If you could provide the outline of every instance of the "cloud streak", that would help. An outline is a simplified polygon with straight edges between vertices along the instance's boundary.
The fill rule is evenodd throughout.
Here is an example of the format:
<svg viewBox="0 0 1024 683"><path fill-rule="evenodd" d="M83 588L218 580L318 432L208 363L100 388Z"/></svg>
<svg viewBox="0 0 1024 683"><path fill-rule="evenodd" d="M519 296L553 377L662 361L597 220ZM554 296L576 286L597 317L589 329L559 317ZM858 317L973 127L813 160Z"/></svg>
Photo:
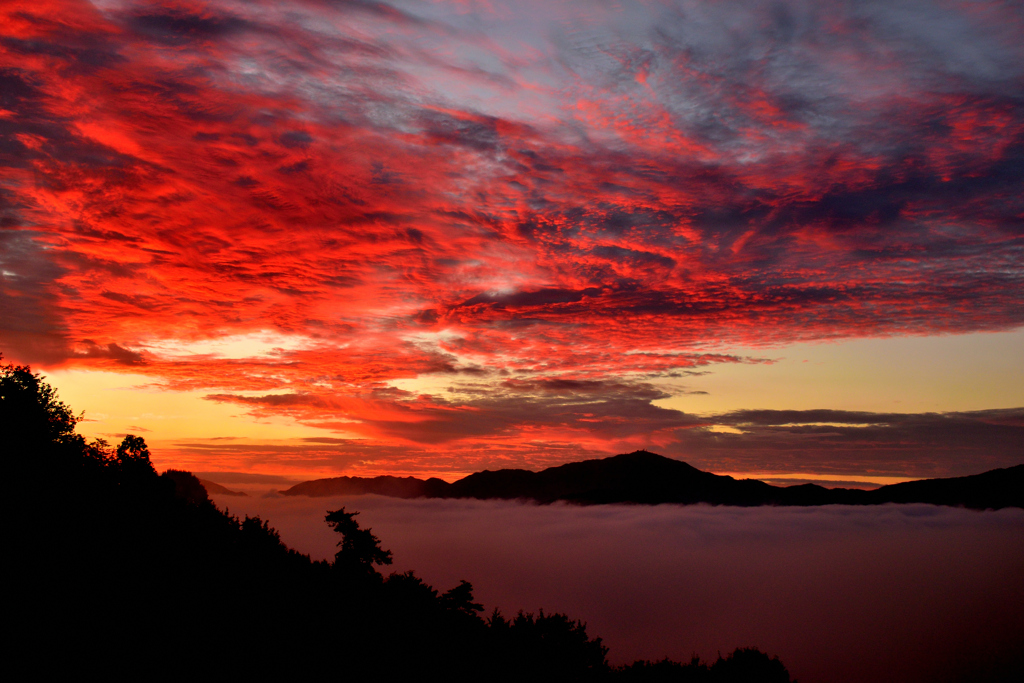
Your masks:
<svg viewBox="0 0 1024 683"><path fill-rule="evenodd" d="M844 475L923 478L962 476L1020 464L1024 434L1024 411L1017 409L948 413L876 413L827 410L789 411L743 411L700 416L658 407L650 401L665 396L647 385L625 391L534 393L488 391L478 398L451 403L428 397L395 400L387 395L359 403L328 402L313 395L213 396L213 400L239 403L263 416L288 414L305 423L351 432L355 438L315 438L282 449L250 443L191 442L178 448L221 455L224 470L248 470L277 453L289 452L288 464L298 476L315 477L314 472L342 471L363 476L400 472L422 476L439 475L447 479L485 469L522 468L539 469L568 461L597 458L645 446L708 471L746 473L771 472L824 475L840 481Z"/></svg>

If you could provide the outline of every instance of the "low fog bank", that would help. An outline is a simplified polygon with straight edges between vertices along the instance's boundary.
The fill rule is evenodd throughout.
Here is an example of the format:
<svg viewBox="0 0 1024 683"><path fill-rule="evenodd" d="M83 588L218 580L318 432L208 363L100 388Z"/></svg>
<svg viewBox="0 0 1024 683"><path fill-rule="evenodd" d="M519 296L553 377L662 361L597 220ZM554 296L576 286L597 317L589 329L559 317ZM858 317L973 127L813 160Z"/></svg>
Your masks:
<svg viewBox="0 0 1024 683"><path fill-rule="evenodd" d="M587 622L589 632L604 637L613 663L666 656L685 660L694 652L707 659L749 644L779 656L802 683L977 680L977 666L1000 667L1010 654L1024 652L1024 510L978 512L922 505L865 507L743 508L696 506L541 506L501 501L397 499L366 495L331 498L280 497L214 498L236 514L259 514L279 530L285 543L317 558L332 557L337 539L322 520L326 509L361 510L360 518L394 553L394 571L412 570L442 591L467 578L486 608L562 611Z"/></svg>

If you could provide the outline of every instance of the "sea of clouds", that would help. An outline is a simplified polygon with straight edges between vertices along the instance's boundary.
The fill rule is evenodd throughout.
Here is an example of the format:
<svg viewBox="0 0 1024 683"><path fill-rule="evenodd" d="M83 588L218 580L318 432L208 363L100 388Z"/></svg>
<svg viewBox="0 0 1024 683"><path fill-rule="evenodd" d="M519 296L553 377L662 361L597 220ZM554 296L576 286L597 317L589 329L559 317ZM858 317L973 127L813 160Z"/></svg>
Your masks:
<svg viewBox="0 0 1024 683"><path fill-rule="evenodd" d="M369 495L331 498L217 496L214 501L238 515L257 514L270 521L288 545L317 558L332 557L338 538L322 520L327 509L360 510L360 522L371 529L394 554L393 571L411 570L442 591L467 578L486 609L561 611L586 622L590 633L604 638L612 663L667 656L685 660L695 653L707 659L741 646L756 646L781 658L801 683L978 680L979 671L995 673L1024 650L1024 510L976 511L921 505L864 507L742 508L700 506L544 506L502 501L448 500L402 500Z"/></svg>

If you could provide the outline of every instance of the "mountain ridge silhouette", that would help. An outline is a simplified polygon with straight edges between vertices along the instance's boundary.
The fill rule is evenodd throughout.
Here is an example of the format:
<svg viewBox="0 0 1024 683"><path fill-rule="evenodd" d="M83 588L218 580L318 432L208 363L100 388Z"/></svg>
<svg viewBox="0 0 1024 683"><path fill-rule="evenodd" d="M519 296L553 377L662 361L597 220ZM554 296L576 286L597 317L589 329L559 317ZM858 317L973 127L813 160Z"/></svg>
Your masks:
<svg viewBox="0 0 1024 683"><path fill-rule="evenodd" d="M348 476L306 481L279 492L283 495L329 496L373 493L397 498L456 498L513 500L518 499L547 504L558 502L585 505L620 503L649 505L664 504L706 504L750 507L768 505L782 506L867 505L920 503L977 509L1024 508L1024 464L962 477L927 479L888 485L873 490L826 488L812 483L782 487L751 479L740 480L703 471L684 462L642 450L619 455L564 464L537 471L520 469L482 470L450 484L438 478L423 479L387 476L365 478Z"/></svg>

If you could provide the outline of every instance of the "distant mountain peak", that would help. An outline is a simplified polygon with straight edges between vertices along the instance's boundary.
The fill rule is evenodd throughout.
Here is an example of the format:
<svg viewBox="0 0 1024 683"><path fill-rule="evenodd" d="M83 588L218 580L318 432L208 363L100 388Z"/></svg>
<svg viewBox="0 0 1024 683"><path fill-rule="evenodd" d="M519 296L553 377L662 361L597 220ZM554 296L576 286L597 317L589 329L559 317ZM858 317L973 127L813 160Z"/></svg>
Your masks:
<svg viewBox="0 0 1024 683"><path fill-rule="evenodd" d="M781 505L786 506L811 506L832 504L869 505L888 503L925 503L981 509L1024 506L1024 465L966 477L924 480L882 487L872 491L849 489L828 489L814 484L780 487L750 479L741 480L700 470L685 462L644 450L564 464L537 471L521 469L483 470L450 484L439 479L422 480L411 477L342 477L304 482L280 493L287 495L329 496L371 493L404 498L520 499L543 503L560 501L584 505L617 503L636 504L704 504L741 506Z"/></svg>

